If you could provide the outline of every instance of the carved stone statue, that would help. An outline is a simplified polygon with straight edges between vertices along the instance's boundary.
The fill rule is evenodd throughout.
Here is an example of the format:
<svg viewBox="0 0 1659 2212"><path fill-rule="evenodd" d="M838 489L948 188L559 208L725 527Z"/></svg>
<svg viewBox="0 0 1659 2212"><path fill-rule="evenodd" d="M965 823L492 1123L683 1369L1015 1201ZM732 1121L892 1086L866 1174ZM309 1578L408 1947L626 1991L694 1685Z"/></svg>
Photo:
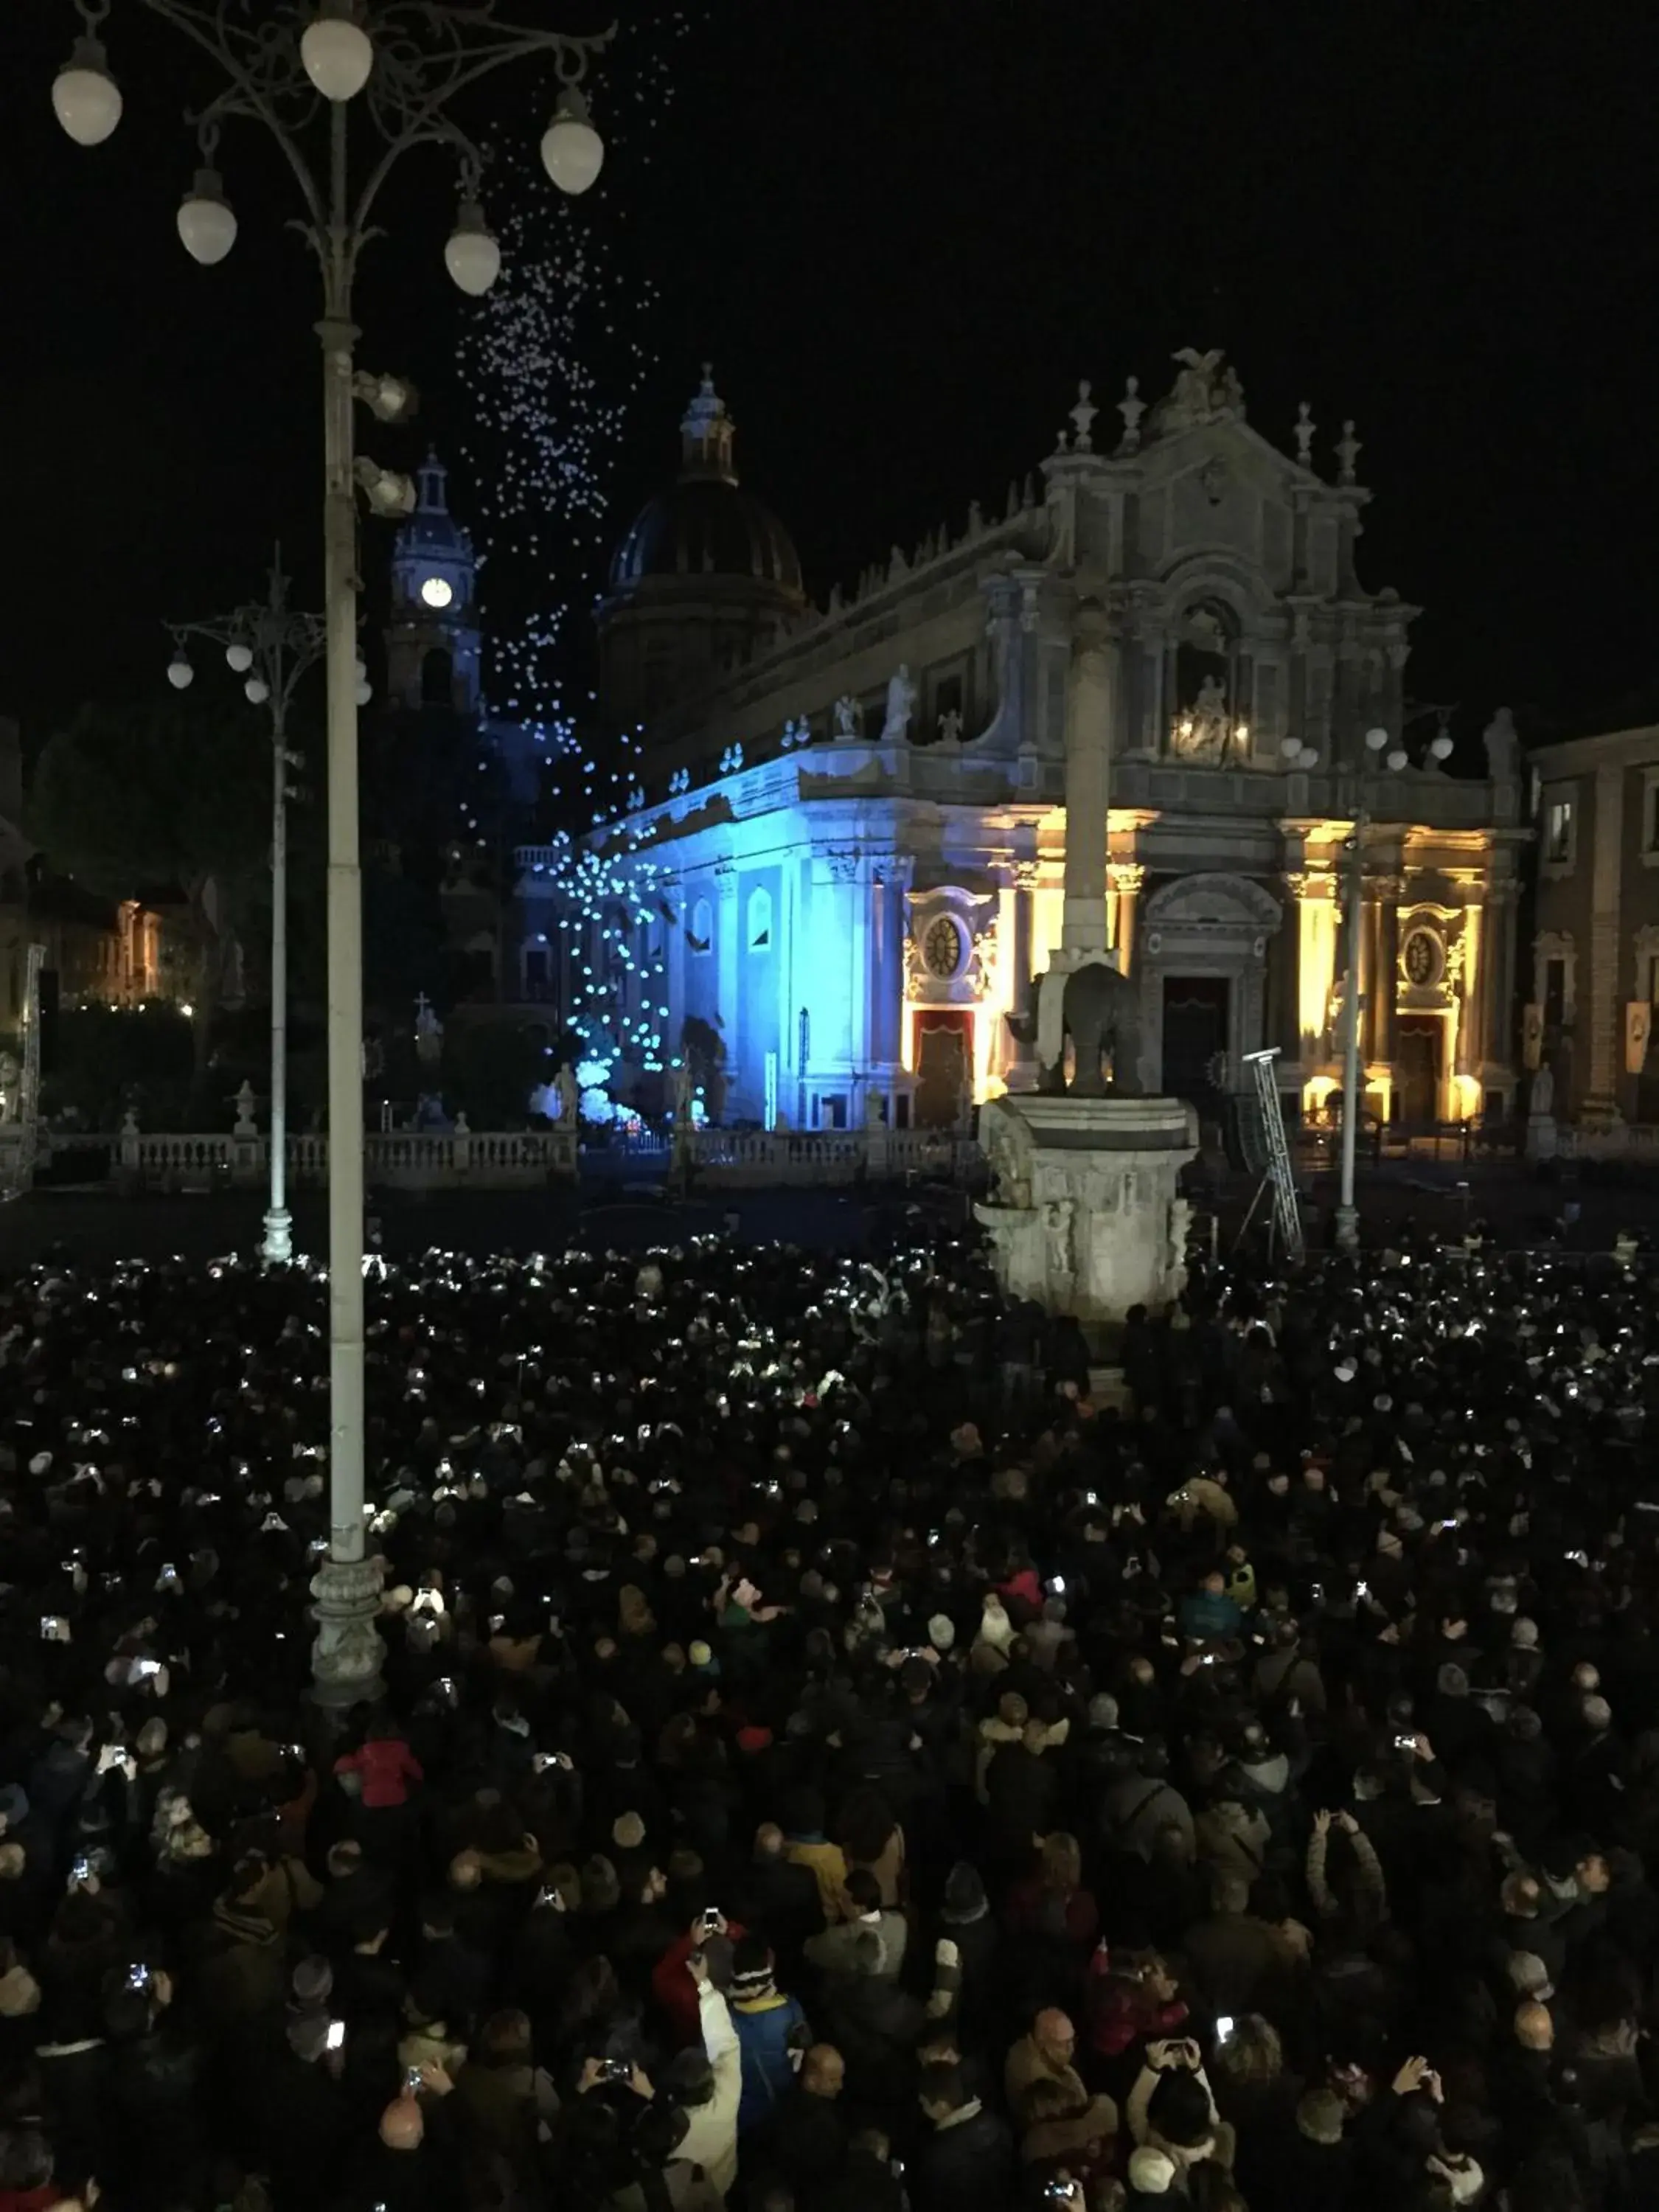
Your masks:
<svg viewBox="0 0 1659 2212"><path fill-rule="evenodd" d="M1068 1199L1046 1201L1043 1209L1043 1224L1049 1280L1068 1281L1075 1273L1073 1240L1074 1202Z"/></svg>
<svg viewBox="0 0 1659 2212"><path fill-rule="evenodd" d="M1000 1115L992 1115L982 1122L982 1137L996 1205L1016 1210L1029 1210L1032 1204L1030 1142L1024 1124Z"/></svg>
<svg viewBox="0 0 1659 2212"><path fill-rule="evenodd" d="M1109 1049L1113 1070L1111 1093L1125 1097L1143 1096L1139 1061L1140 1045L1139 993L1135 982L1100 961L1073 970L1064 979L1062 1006L1063 1022L1060 1060L1053 1066L1039 1066L1037 1091L1051 1095L1065 1092L1064 1036L1072 1037L1075 1067L1070 1090L1078 1096L1104 1096L1108 1090L1101 1063ZM1010 1030L1022 1043L1036 1044L1038 1018L1036 1009L1023 1017L1006 1016Z"/></svg>
<svg viewBox="0 0 1659 2212"><path fill-rule="evenodd" d="M1483 733L1488 775L1495 783L1507 782L1516 777L1520 741L1510 708L1502 708L1497 710Z"/></svg>
<svg viewBox="0 0 1659 2212"><path fill-rule="evenodd" d="M1172 736L1171 750L1185 757L1201 760L1221 757L1225 750L1228 729L1227 702L1224 687L1218 677L1210 673L1203 678L1194 704L1178 716Z"/></svg>
<svg viewBox="0 0 1659 2212"><path fill-rule="evenodd" d="M683 1059L674 1069L672 1088L673 1110L677 1129L690 1125L692 1121L695 1096L695 1085L691 1069L688 1062Z"/></svg>
<svg viewBox="0 0 1659 2212"><path fill-rule="evenodd" d="M1553 1077L1552 1069L1547 1061L1539 1066L1531 1081L1528 1104L1528 1118L1543 1118L1550 1116L1553 1112Z"/></svg>
<svg viewBox="0 0 1659 2212"><path fill-rule="evenodd" d="M1156 410L1156 426L1160 431L1185 429L1244 415L1243 393L1236 370L1223 366L1223 351L1217 348L1202 353L1188 346L1178 350L1171 356L1180 367L1172 391Z"/></svg>
<svg viewBox="0 0 1659 2212"><path fill-rule="evenodd" d="M415 1044L417 1060L422 1067L434 1067L441 1059L444 1032L442 1024L425 994L422 994L416 1001Z"/></svg>
<svg viewBox="0 0 1659 2212"><path fill-rule="evenodd" d="M939 740L948 744L959 744L962 741L965 719L959 708L952 707L944 710L938 717L937 730Z"/></svg>
<svg viewBox="0 0 1659 2212"><path fill-rule="evenodd" d="M885 716L881 734L883 741L899 740L906 738L920 694L906 662L902 662L887 686Z"/></svg>
<svg viewBox="0 0 1659 2212"><path fill-rule="evenodd" d="M864 711L861 702L850 693L843 693L835 702L833 712L833 726L835 737L839 739L857 739L864 735Z"/></svg>
<svg viewBox="0 0 1659 2212"><path fill-rule="evenodd" d="M554 1086L559 1103L559 1121L561 1127L572 1130L576 1127L580 1110L580 1096L578 1082L573 1069L568 1062L562 1062L556 1074Z"/></svg>
<svg viewBox="0 0 1659 2212"><path fill-rule="evenodd" d="M884 1130L885 1126L884 1102L882 1095L873 1084L866 1085L864 1098L864 1115L866 1130L873 1133Z"/></svg>

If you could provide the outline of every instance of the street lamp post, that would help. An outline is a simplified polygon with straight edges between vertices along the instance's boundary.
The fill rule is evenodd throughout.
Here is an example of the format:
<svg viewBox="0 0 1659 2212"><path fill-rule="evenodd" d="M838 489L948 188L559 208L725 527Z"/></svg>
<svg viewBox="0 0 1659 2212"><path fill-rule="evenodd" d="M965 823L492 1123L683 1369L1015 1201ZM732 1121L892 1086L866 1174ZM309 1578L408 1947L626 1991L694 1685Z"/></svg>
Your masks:
<svg viewBox="0 0 1659 2212"><path fill-rule="evenodd" d="M244 692L252 705L269 708L272 760L270 1007L270 1083L269 1195L261 1250L267 1264L285 1264L292 1259L292 1224L286 1200L287 1067L287 813L289 770L303 764L288 744L289 711L299 682L325 656L327 628L322 617L289 611L279 547L270 573L268 598L216 620L169 623L176 651L167 672L174 687L183 690L194 680L194 668L187 655L187 640L200 636L222 647L231 672L244 678ZM357 703L368 702L366 673L358 662Z"/></svg>
<svg viewBox="0 0 1659 2212"><path fill-rule="evenodd" d="M461 213L444 252L452 277L465 292L486 292L501 260L479 207L483 155L450 112L456 100L498 68L523 58L551 58L561 88L540 151L554 185L574 195L595 182L605 151L580 89L589 60L613 33L582 38L501 23L490 0L283 0L246 13L226 0L133 0L185 36L216 65L223 87L195 116L202 163L177 216L185 249L205 265L221 261L234 244L237 222L216 161L221 126L228 118L257 121L273 136L298 185L304 213L298 225L317 256L322 283L325 665L327 672L327 1030L330 1149L330 1552L313 1585L319 1622L313 1661L316 1697L337 1708L379 1692L379 1572L365 1557L362 902L358 820L356 490L362 489L371 512L394 518L413 509L413 484L355 453L354 400L394 422L408 411L407 387L355 368L354 281L383 186L402 155L418 145L448 147L460 161ZM52 88L54 108L67 134L84 147L102 143L118 125L123 104L100 35L112 0L75 0L84 31ZM347 109L360 95L377 149L354 191ZM320 160L310 145L319 119L327 149Z"/></svg>

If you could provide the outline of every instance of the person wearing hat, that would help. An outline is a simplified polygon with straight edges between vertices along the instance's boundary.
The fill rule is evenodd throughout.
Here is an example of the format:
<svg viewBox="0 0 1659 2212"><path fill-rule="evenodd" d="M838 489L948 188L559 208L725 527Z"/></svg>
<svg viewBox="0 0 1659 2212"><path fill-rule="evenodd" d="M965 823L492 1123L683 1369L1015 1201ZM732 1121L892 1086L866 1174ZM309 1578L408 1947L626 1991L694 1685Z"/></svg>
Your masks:
<svg viewBox="0 0 1659 2212"><path fill-rule="evenodd" d="M742 2135L769 2121L793 2081L796 2060L811 2039L805 2012L797 2000L775 1988L772 1951L761 1936L747 1933L734 1946L730 2005L741 2055L742 2086L738 2126Z"/></svg>

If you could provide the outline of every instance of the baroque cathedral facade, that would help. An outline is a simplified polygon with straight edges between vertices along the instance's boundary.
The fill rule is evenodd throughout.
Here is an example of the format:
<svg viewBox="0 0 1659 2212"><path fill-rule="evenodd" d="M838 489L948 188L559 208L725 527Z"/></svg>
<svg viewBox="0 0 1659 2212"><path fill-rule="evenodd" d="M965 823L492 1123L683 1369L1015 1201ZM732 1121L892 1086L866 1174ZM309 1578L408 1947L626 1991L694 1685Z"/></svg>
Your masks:
<svg viewBox="0 0 1659 2212"><path fill-rule="evenodd" d="M1097 410L1085 385L1054 449L1004 506L873 563L851 592L812 604L788 532L738 477L732 422L707 374L681 424L681 468L622 539L599 611L602 707L614 729L642 736L641 802L591 842L642 889L634 945L591 915L573 932L546 853L520 853L516 959L563 944L561 998L574 966L604 978L620 1017L645 993L658 996L671 1054L690 1036L717 1040L725 1120L804 1127L943 1123L1026 1076L1011 1026L1060 933L1066 697L1079 610L1104 611L1110 680L1108 818L1069 827L1106 845L1109 943L1139 992L1145 1085L1202 1102L1241 1085L1243 1054L1273 1046L1287 1112L1318 1112L1340 1081L1346 884L1357 848L1362 882L1358 982L1367 1103L1379 1115L1420 1123L1509 1112L1517 1079L1516 935L1525 821L1517 743L1506 714L1488 726L1484 775L1452 775L1406 700L1413 605L1359 580L1365 507L1352 424L1326 453L1305 404L1283 451L1249 421L1238 377L1219 356L1186 349L1165 395Z"/></svg>

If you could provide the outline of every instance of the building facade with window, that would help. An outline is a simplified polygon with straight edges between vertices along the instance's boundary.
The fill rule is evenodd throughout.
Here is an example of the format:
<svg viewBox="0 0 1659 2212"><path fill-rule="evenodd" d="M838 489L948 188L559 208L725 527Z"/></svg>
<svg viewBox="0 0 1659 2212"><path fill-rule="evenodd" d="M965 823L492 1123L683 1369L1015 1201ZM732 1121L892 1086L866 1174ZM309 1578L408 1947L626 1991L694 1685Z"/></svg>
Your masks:
<svg viewBox="0 0 1659 2212"><path fill-rule="evenodd" d="M1358 555L1366 503L1352 424L1321 458L1305 405L1283 451L1249 421L1237 374L1218 355L1182 350L1171 390L1149 405L1133 380L1104 422L1085 386L1054 451L1001 506L875 562L850 593L811 605L787 533L737 477L732 422L707 375L682 424L682 471L627 533L599 612L604 703L617 730L642 738L641 791L624 820L594 831L589 848L633 888L630 918L563 909L555 854L522 852L519 889L526 940L561 944L572 986L585 981L618 1035L655 1002L671 1053L718 1059L726 1118L811 1127L945 1121L1024 1074L1010 1024L1060 934L1066 822L1061 805L1075 636L1107 636L1109 705L1109 816L1091 828L1107 846L1110 942L1141 993L1144 1081L1202 1103L1240 1085L1242 1054L1273 1044L1291 1109L1319 1109L1340 1083L1344 881L1358 823L1364 884L1360 969L1367 1088L1376 1111L1423 1122L1508 1109L1517 1082L1515 945L1522 855L1529 841L1512 724L1493 717L1483 775L1452 775L1406 702L1412 605L1360 582Z"/></svg>
<svg viewBox="0 0 1659 2212"><path fill-rule="evenodd" d="M1589 1128L1659 1124L1659 1057L1650 1042L1659 995L1659 726L1646 726L1541 746L1530 754L1538 842L1537 885L1523 1025L1523 1058L1532 1076L1547 1067L1553 1115Z"/></svg>

